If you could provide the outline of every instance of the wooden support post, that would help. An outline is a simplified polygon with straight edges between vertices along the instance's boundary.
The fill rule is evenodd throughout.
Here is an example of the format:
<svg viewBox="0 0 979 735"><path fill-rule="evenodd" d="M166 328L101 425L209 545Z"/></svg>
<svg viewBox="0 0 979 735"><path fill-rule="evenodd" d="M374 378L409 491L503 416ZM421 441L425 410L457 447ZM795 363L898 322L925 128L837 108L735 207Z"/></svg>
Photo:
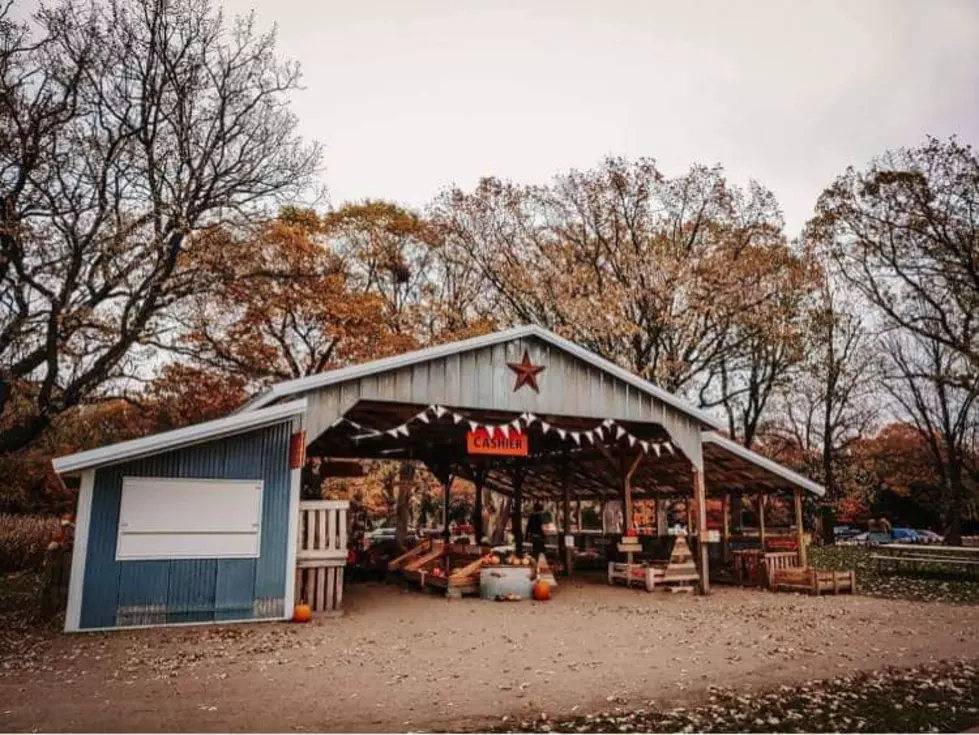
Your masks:
<svg viewBox="0 0 979 735"><path fill-rule="evenodd" d="M485 480L488 473L488 468L484 465L479 465L473 473L475 489L473 516L473 526L476 544L480 545L482 541L484 533L483 522L483 497Z"/></svg>
<svg viewBox="0 0 979 735"><path fill-rule="evenodd" d="M574 555L574 547L573 543L569 545L567 540L572 537L570 519L571 519L570 508L570 472L565 472L562 478L562 531L561 546L563 550L564 572L565 576L570 576L572 572Z"/></svg>
<svg viewBox="0 0 979 735"><path fill-rule="evenodd" d="M448 463L427 461L425 463L428 468L443 487L443 517L444 527L442 535L447 544L450 539L449 519L450 493L451 486L454 478L451 473L451 467Z"/></svg>
<svg viewBox="0 0 979 735"><path fill-rule="evenodd" d="M726 493L723 497L723 509L722 507L723 523L722 555L725 563L730 559L730 520L729 515L731 498L730 493Z"/></svg>
<svg viewBox="0 0 979 735"><path fill-rule="evenodd" d="M655 500L656 516L656 533L658 537L668 536L668 513L669 501L665 498L659 497Z"/></svg>
<svg viewBox="0 0 979 735"><path fill-rule="evenodd" d="M803 568L807 568L807 551L805 545L802 506L802 494L800 488L795 488L794 493L795 519L797 527L797 539L799 562Z"/></svg>
<svg viewBox="0 0 979 735"><path fill-rule="evenodd" d="M513 474L513 488L511 524L514 541L514 547L515 553L518 557L522 557L524 548L522 508L522 486L525 474L523 468L517 468Z"/></svg>
<svg viewBox="0 0 979 735"><path fill-rule="evenodd" d="M706 540L707 535L706 494L703 472L694 469L693 473L694 485L694 497L696 509L696 517L698 537L697 548L698 546L699 569L701 584L701 594L708 595L710 590L709 573L709 563L708 548Z"/></svg>
<svg viewBox="0 0 979 735"><path fill-rule="evenodd" d="M758 497L759 534L761 550L764 553L766 546L765 515L765 495L760 493Z"/></svg>

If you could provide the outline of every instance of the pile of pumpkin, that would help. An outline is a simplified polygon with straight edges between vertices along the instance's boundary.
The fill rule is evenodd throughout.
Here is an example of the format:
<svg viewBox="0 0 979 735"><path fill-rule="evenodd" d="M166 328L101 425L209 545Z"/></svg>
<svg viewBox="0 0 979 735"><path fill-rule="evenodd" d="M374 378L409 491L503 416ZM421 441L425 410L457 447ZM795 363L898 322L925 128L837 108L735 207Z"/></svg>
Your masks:
<svg viewBox="0 0 979 735"><path fill-rule="evenodd" d="M522 558L512 554L506 557L505 562L498 554L487 554L482 559L484 563L491 566L498 566L502 564L509 566L525 566L529 567L534 565L534 561L529 555Z"/></svg>

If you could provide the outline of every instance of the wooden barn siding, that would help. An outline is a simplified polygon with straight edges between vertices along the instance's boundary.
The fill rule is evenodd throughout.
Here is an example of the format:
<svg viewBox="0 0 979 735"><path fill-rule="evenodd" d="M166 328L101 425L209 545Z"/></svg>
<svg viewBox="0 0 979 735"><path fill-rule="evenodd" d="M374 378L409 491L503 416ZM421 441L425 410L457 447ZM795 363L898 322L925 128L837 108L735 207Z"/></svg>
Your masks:
<svg viewBox="0 0 979 735"><path fill-rule="evenodd" d="M270 427L97 470L95 481L81 613L81 629L90 628L280 617L284 614L290 482L288 455L291 420ZM193 559L116 562L115 558L123 476L264 479L260 557L256 559Z"/></svg>
<svg viewBox="0 0 979 735"><path fill-rule="evenodd" d="M307 440L312 442L359 400L394 401L424 405L439 404L464 409L480 409L628 420L661 424L669 432L674 442L698 468L702 468L700 423L650 395L576 358L557 347L533 338L524 338L318 389L302 395L310 402L307 414ZM547 367L539 376L540 395L526 387L515 393L513 389L515 374L507 366L507 362L520 362L525 348L532 362Z"/></svg>

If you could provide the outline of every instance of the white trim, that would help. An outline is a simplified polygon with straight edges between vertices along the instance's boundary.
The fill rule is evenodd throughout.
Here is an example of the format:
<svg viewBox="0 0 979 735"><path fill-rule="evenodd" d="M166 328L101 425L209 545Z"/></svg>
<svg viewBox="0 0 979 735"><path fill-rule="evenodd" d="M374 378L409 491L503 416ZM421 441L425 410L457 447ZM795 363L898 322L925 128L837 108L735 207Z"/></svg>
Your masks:
<svg viewBox="0 0 979 735"><path fill-rule="evenodd" d="M285 588L284 598L286 619L291 619L295 608L295 587L298 570L297 564L298 542L298 529L300 517L299 507L301 491L301 468L291 469L290 498L288 515L289 523L287 537L287 545ZM293 433L303 430L303 416L299 415L293 419L292 428Z"/></svg>
<svg viewBox="0 0 979 735"><path fill-rule="evenodd" d="M88 540L94 491L95 469L90 469L82 472L76 512L72 558L66 614L64 632L74 632L80 630L80 623Z"/></svg>
<svg viewBox="0 0 979 735"><path fill-rule="evenodd" d="M57 458L52 461L55 471L61 474L71 473L171 450L205 441L238 434L283 420L304 412L306 408L306 401L302 399L245 414L239 413L223 418L134 440L122 442L83 452Z"/></svg>
<svg viewBox="0 0 979 735"><path fill-rule="evenodd" d="M774 461L754 452L724 436L713 432L702 432L703 442L715 444L747 461L780 477L801 488L818 496L822 496L826 493L824 487L812 481Z"/></svg>
<svg viewBox="0 0 979 735"><path fill-rule="evenodd" d="M204 626L238 625L243 624L278 623L291 620L292 614L287 617L251 618L228 620L210 620L173 623L157 623L140 625L108 626L79 629L65 632L80 634L121 631L158 629L163 628L174 628Z"/></svg>
<svg viewBox="0 0 979 735"><path fill-rule="evenodd" d="M478 337L419 350L396 356L279 383L240 409L239 414L247 413L264 407L283 397L373 375L379 373L527 337L534 337L559 348L694 418L707 427L718 429L725 427L718 419L596 354L539 326L526 325Z"/></svg>

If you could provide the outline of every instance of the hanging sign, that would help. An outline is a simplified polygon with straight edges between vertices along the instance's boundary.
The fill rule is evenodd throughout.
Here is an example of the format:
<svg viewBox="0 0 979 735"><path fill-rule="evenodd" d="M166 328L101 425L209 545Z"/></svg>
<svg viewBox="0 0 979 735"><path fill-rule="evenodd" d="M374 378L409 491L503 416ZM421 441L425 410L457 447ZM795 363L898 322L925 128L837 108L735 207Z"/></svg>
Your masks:
<svg viewBox="0 0 979 735"><path fill-rule="evenodd" d="M467 453L472 454L507 456L527 456L529 449L529 437L524 433L514 430L509 430L505 436L499 429L491 435L489 431L481 428L474 431L466 432Z"/></svg>

